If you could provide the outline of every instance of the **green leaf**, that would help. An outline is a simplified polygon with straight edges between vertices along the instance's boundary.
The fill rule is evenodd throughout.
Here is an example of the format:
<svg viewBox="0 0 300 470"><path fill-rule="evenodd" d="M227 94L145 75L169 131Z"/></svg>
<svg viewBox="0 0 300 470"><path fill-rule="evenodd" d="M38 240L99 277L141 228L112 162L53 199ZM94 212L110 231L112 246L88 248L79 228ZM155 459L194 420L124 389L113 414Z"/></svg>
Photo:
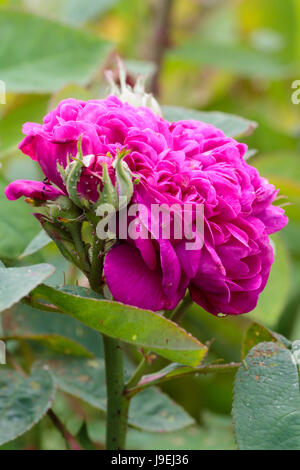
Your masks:
<svg viewBox="0 0 300 470"><path fill-rule="evenodd" d="M290 63L286 63L279 59L277 54L267 53L236 43L229 43L211 40L207 40L200 36L193 38L193 42L189 41L170 52L168 57L187 63L212 66L221 69L246 77L255 78L286 78L292 75L293 71L293 67Z"/></svg>
<svg viewBox="0 0 300 470"><path fill-rule="evenodd" d="M64 289L54 288L44 285L34 291L34 298L42 298L54 305L63 312L68 314L90 327L102 333L140 347L148 348L170 360L194 367L201 363L208 348L202 344L177 325L169 320L149 310L143 310L117 302L82 297L83 288L80 293L76 288L69 287L68 292Z"/></svg>
<svg viewBox="0 0 300 470"><path fill-rule="evenodd" d="M36 219L32 215L32 208L30 208L22 200L18 201L8 201L4 195L4 191L7 184L1 177L0 180L0 211L1 215L0 222L0 258L11 259L18 257L22 252L26 246L34 237L38 233L40 226Z"/></svg>
<svg viewBox="0 0 300 470"><path fill-rule="evenodd" d="M100 359L89 360L81 359L71 359L61 358L36 363L35 368L44 367L49 368L54 377L56 383L58 387L65 392L80 398L96 408L101 410L106 411L106 391L105 368L104 360ZM173 431L187 426L193 423L193 419L178 405L174 403L171 399L156 389L153 388L142 392L132 399L129 414L129 422L132 426L149 431L164 432Z"/></svg>
<svg viewBox="0 0 300 470"><path fill-rule="evenodd" d="M82 0L51 0L51 2L46 2L43 0L35 0L34 3L30 0L23 0L26 6L35 13L58 20L70 25L79 26L91 20L96 19L100 16L108 12L120 0L88 0L88 2L82 2Z"/></svg>
<svg viewBox="0 0 300 470"><path fill-rule="evenodd" d="M272 235L272 239L274 243L275 251L275 260L272 266L267 286L261 294L258 301L257 307L251 312L250 317L263 323L268 327L275 328L282 312L288 301L291 278L289 254L281 238L277 235Z"/></svg>
<svg viewBox="0 0 300 470"><path fill-rule="evenodd" d="M242 359L244 359L252 348L256 345L262 342L278 342L288 347L290 343L287 339L280 335L276 333L271 331L259 323L255 322L252 322L246 332L243 340L242 347Z"/></svg>
<svg viewBox="0 0 300 470"><path fill-rule="evenodd" d="M49 98L48 96L40 96L31 95L27 96L18 97L17 105L13 109L8 111L2 118L0 121L0 126L1 144L0 148L1 152L1 158L4 158L12 152L17 150L17 146L24 137L22 133L22 127L25 122L41 122L47 110L47 105ZM24 157L24 161L26 161L28 157ZM29 162L27 162L28 166Z"/></svg>
<svg viewBox="0 0 300 470"><path fill-rule="evenodd" d="M55 269L54 267L48 264L37 264L37 265L13 268L6 268L0 267L0 312L9 308L31 292L37 286L54 273Z"/></svg>
<svg viewBox="0 0 300 470"><path fill-rule="evenodd" d="M289 449L300 450L300 408L299 377L295 355L292 351L282 347L278 343L269 342L256 345L248 354L244 363L240 368L236 376L234 391L233 416L235 425L235 431L238 447L243 450L284 450Z"/></svg>
<svg viewBox="0 0 300 470"><path fill-rule="evenodd" d="M78 25L82 24L90 20L92 20L108 12L119 0L89 0L89 2L83 3L82 0L63 0L61 2L63 6L63 17L65 21L71 24Z"/></svg>
<svg viewBox="0 0 300 470"><path fill-rule="evenodd" d="M28 245L20 256L19 258L21 259L25 257L29 256L35 253L43 248L53 241L43 229Z"/></svg>
<svg viewBox="0 0 300 470"><path fill-rule="evenodd" d="M163 434L143 432L128 428L127 443L127 449L155 450L164 449L177 450L226 450L237 449L234 442L233 429L230 417L206 413L203 418L203 426L191 426L183 431L172 432ZM93 442L103 444L105 440L105 421L94 417L87 422L88 435Z"/></svg>
<svg viewBox="0 0 300 470"><path fill-rule="evenodd" d="M102 355L103 350L101 336L97 332L68 316L51 312L52 313L32 308L23 304L18 304L11 309L3 314L2 320L3 332L3 339L15 339L39 341L51 348L54 352L76 356L90 357Z"/></svg>
<svg viewBox="0 0 300 470"><path fill-rule="evenodd" d="M47 93L57 90L69 82L83 85L87 84L106 59L107 55L111 48L110 43L88 33L38 17L18 11L11 11L1 8L0 25L0 78L5 82L7 91L22 93Z"/></svg>
<svg viewBox="0 0 300 470"><path fill-rule="evenodd" d="M253 121L251 121L238 116L216 111L202 111L172 106L164 106L162 107L164 118L172 122L182 120L196 120L211 124L220 129L224 132L226 136L233 137L239 137L251 134L258 125Z"/></svg>
<svg viewBox="0 0 300 470"><path fill-rule="evenodd" d="M33 427L45 414L51 406L55 393L55 388L52 376L46 370L38 370L32 373L31 377L24 377L18 373L7 368L2 368L0 376L0 445L15 439Z"/></svg>
<svg viewBox="0 0 300 470"><path fill-rule="evenodd" d="M168 396L164 394L156 388L148 388L132 398L129 413L129 420L134 427L148 431L161 433L164 432L170 432L187 427L193 424L194 420L177 404L171 400Z"/></svg>

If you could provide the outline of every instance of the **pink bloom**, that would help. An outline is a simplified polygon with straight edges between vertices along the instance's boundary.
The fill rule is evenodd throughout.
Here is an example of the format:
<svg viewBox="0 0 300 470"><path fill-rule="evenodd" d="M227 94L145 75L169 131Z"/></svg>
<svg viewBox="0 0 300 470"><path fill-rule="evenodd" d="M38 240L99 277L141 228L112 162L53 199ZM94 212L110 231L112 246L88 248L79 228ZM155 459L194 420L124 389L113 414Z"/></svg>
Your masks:
<svg viewBox="0 0 300 470"><path fill-rule="evenodd" d="M155 115L147 108L135 108L112 96L104 100L95 100L84 102L70 99L61 102L57 108L46 116L43 125L29 123L24 126L24 132L27 136L20 145L21 150L39 163L47 179L59 188L47 186L48 192L42 192L38 182L14 182L7 188L7 195L11 200L24 195L42 199L55 197L56 192L67 192L57 168L57 162L66 167L67 155L76 156L78 139L82 135L83 154L89 156L77 190L92 202L97 200L97 186L101 187L102 161L107 162L111 181L115 179L112 163L118 150L126 148L131 152L124 158L133 174L140 176L140 183L135 186L132 203L143 203L148 213L135 218L137 224L148 228L147 221L152 203L179 204L204 205L204 247L198 250L186 250L186 240L177 240L173 235L169 241L160 237L120 241L107 254L105 262L105 275L107 283L115 299L125 303L154 310L171 309L175 307L189 288L194 301L211 313L240 314L252 310L256 304L260 293L265 287L273 260L273 252L268 236L284 227L288 221L283 209L272 205L277 195L276 189L258 174L257 170L246 163L243 159L247 146L227 137L221 131L210 125L195 121L184 121L170 123Z"/></svg>

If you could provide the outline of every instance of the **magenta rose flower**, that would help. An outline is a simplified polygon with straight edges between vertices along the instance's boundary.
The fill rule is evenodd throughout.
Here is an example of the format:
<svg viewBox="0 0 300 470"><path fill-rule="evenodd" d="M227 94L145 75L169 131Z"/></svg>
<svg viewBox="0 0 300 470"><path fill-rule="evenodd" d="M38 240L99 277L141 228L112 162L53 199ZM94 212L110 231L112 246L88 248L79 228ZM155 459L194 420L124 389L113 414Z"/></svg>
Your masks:
<svg viewBox="0 0 300 470"><path fill-rule="evenodd" d="M119 240L109 251L105 258L104 273L107 284L114 298L124 303L156 311L174 308L189 289L194 301L213 314L241 314L252 310L266 284L274 257L269 235L283 228L288 221L282 208L272 205L278 191L243 160L247 146L225 136L223 132L210 125L195 121L168 122L145 107L134 107L111 96L104 100L78 101L71 99L62 101L57 108L46 116L43 124L25 123L23 130L26 135L19 148L27 155L38 162L46 178L46 182L15 181L7 187L6 194L9 199L16 199L22 196L44 201L68 193L57 164L66 169L69 159L76 156L78 140L82 137L83 167L77 189L78 193L92 203L97 202L102 186L103 164L106 164L111 182L115 184L115 159L122 150L128 151L124 160L136 182L128 210L136 203L144 205L146 213L130 216L127 220L135 222L138 230L142 227L149 236L145 238ZM204 245L197 250L187 250L185 238L177 239L172 232L169 239L153 233L148 223L152 204L178 205L182 217L186 203L193 208L204 205Z"/></svg>

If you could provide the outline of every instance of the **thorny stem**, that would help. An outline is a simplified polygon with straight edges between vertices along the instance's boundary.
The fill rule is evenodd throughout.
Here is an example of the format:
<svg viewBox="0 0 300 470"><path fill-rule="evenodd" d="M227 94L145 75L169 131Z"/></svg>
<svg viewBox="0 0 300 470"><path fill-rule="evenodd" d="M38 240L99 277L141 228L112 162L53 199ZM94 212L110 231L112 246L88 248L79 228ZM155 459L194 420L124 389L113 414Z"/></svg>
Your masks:
<svg viewBox="0 0 300 470"><path fill-rule="evenodd" d="M120 450L125 449L126 442L127 424L128 413L130 401L126 396L124 392L124 380L123 357L123 353L119 341L115 339L103 335L104 350L105 354L106 376L107 398L107 414L106 437L106 446L107 450Z"/></svg>
<svg viewBox="0 0 300 470"><path fill-rule="evenodd" d="M123 353L119 340L103 335L103 339L105 362L106 378L107 400L106 444L106 450L120 450L125 449L126 443L128 412L130 403L130 399L125 394L125 385L123 359ZM102 242L94 232L92 250L91 268L89 274L89 282L91 289L98 293L102 293L101 281L103 268L103 260L102 251L104 247ZM96 222L91 214L87 214L88 218L96 232Z"/></svg>
<svg viewBox="0 0 300 470"><path fill-rule="evenodd" d="M91 211L86 211L85 215L90 224L92 228L93 235L93 239L91 259L91 266L89 276L88 276L91 289L100 294L103 294L102 280L103 266L104 257L102 251L103 253L105 242L98 237L96 232L98 220L97 216Z"/></svg>
<svg viewBox="0 0 300 470"><path fill-rule="evenodd" d="M90 287L96 292L102 294L102 289L101 285L103 266L103 258L102 254L103 246L103 242L99 238L95 236L94 239L92 249L92 255L91 268L89 277Z"/></svg>
<svg viewBox="0 0 300 470"><path fill-rule="evenodd" d="M67 446L68 447L72 450L82 450L80 446L76 440L67 430L52 409L47 410L47 414L52 421L53 423L63 436L66 442ZM23 369L14 359L8 352L6 355L8 360L14 369L20 374L25 377L27 376L27 375Z"/></svg>
<svg viewBox="0 0 300 470"><path fill-rule="evenodd" d="M158 97L160 92L159 85L159 81L162 65L164 55L165 51L168 46L171 14L173 4L173 0L158 0L157 13L157 23L155 33L153 48L154 52L153 57L153 61L156 65L156 70L154 75L152 79L151 88L152 93Z"/></svg>

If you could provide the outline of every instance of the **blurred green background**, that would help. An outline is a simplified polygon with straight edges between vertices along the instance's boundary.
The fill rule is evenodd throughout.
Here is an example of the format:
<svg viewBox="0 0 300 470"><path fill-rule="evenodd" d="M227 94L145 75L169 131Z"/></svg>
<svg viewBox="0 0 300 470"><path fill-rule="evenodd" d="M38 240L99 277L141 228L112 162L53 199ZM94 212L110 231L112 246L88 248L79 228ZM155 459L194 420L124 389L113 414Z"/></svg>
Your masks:
<svg viewBox="0 0 300 470"><path fill-rule="evenodd" d="M185 319L183 326L204 342L214 340L209 358L230 361L239 360L242 337L251 317L291 339L300 339L300 121L300 104L292 104L292 83L300 77L300 2L295 0L50 0L0 0L0 79L6 83L8 101L0 106L1 167L0 226L0 257L9 265L26 264L45 260L56 265L57 271L51 283L62 283L65 277L74 283L77 276L51 245L31 257L18 259L24 248L39 231L38 225L23 202L13 204L4 200L3 191L6 182L19 178L41 178L37 165L17 151L17 145L22 137L21 126L26 121L41 122L43 115L61 99L72 96L85 99L104 97L108 89L103 72L105 68L114 68L116 54L120 55L128 68L130 84L140 72L148 74L148 89L154 91L162 104L205 110L217 110L242 116L259 124L253 134L242 138L252 151L249 162L279 188L290 222L280 235L273 238L276 256L269 283L253 313L239 317L216 318L194 306ZM162 436L132 430L129 436L129 445L153 448L184 448L188 440L190 448L234 448L230 415L232 400L233 375L185 378L166 385L162 388L189 412L199 424L192 429ZM86 420L85 431L92 440L103 433L102 418L90 420L91 411L62 394L56 404L56 410L75 433ZM17 448L65 448L57 432L45 418L33 431L11 446ZM37 344L21 344L13 342L10 347L29 361Z"/></svg>

